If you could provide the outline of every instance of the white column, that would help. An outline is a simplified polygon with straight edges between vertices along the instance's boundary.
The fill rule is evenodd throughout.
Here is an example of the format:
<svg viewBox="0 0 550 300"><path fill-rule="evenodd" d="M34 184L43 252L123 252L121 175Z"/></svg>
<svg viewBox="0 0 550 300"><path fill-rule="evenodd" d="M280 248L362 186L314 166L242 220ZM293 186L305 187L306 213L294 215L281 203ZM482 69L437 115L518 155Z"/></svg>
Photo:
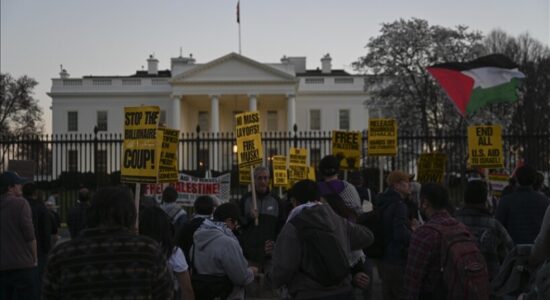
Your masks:
<svg viewBox="0 0 550 300"><path fill-rule="evenodd" d="M293 127L296 123L296 112L295 95L293 94L287 94L287 119L288 123L287 128L288 126L287 131L293 131Z"/></svg>
<svg viewBox="0 0 550 300"><path fill-rule="evenodd" d="M172 121L171 128L179 130L181 130L180 116L181 114L181 96L177 95L172 95Z"/></svg>
<svg viewBox="0 0 550 300"><path fill-rule="evenodd" d="M211 126L210 131L213 133L219 133L219 95L210 95L211 99ZM219 149L217 144L215 144L210 146L209 153L210 166L210 170L219 170L218 165L219 165L220 157Z"/></svg>
<svg viewBox="0 0 550 300"><path fill-rule="evenodd" d="M211 126L210 131L213 132L219 132L219 95L210 95L211 101Z"/></svg>
<svg viewBox="0 0 550 300"><path fill-rule="evenodd" d="M256 94L249 94L248 97L249 111L257 111L257 99Z"/></svg>

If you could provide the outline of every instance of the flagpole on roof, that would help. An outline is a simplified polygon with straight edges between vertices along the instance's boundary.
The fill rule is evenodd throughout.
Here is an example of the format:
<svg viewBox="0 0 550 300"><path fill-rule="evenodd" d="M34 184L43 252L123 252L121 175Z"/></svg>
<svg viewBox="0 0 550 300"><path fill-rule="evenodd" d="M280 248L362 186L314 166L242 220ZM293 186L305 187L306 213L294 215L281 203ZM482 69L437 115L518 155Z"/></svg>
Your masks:
<svg viewBox="0 0 550 300"><path fill-rule="evenodd" d="M242 54L241 49L241 30L240 13L240 0L239 0L237 4L237 9L236 7L237 15L238 30L239 44L239 52L240 56Z"/></svg>

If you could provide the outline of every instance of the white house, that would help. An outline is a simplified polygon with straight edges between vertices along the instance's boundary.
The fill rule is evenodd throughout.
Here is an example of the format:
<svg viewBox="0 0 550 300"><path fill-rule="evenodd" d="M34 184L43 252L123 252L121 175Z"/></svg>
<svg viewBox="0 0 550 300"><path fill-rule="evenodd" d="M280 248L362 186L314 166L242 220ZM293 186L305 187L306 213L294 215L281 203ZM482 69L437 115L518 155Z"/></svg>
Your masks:
<svg viewBox="0 0 550 300"><path fill-rule="evenodd" d="M310 70L306 69L306 57L283 57L279 63L262 63L235 53L231 53L209 62L198 64L192 56L171 58L171 70L158 70L158 60L151 55L147 60L147 69L128 76L87 76L72 79L64 69L58 78L52 79L52 88L48 95L52 97L53 134L92 133L96 125L98 130L110 133L121 133L123 129L123 110L125 106L158 105L161 110L161 122L182 132L195 132L198 124L202 132L231 132L234 128L234 115L241 112L259 110L261 117L261 131L291 131L295 123L299 131L364 130L368 123L368 111L364 104L366 97L363 75L350 74L343 70L332 69L331 58L328 54L322 58L320 68Z"/></svg>

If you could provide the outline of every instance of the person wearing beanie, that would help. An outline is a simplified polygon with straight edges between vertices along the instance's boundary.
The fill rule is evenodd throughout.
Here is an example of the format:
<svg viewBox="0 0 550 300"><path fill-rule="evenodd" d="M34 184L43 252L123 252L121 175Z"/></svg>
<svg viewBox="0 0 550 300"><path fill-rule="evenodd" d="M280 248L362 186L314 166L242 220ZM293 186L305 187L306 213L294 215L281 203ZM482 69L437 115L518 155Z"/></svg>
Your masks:
<svg viewBox="0 0 550 300"><path fill-rule="evenodd" d="M162 197L162 203L160 207L168 216L175 227L176 231L180 229L187 221L187 213L176 201L178 197L178 193L174 186L168 186L163 190Z"/></svg>
<svg viewBox="0 0 550 300"><path fill-rule="evenodd" d="M37 263L37 243L33 224L31 208L29 204L22 196L22 186L26 183L25 179L19 176L16 172L7 171L0 174L0 299L39 299L39 283Z"/></svg>
<svg viewBox="0 0 550 300"><path fill-rule="evenodd" d="M335 155L327 155L319 162L319 170L323 178L323 181L319 183L319 189L322 197L329 194L337 194L344 202L346 206L354 211L358 215L362 213L361 199L354 185L344 180L339 180L338 175L340 168L340 161Z"/></svg>

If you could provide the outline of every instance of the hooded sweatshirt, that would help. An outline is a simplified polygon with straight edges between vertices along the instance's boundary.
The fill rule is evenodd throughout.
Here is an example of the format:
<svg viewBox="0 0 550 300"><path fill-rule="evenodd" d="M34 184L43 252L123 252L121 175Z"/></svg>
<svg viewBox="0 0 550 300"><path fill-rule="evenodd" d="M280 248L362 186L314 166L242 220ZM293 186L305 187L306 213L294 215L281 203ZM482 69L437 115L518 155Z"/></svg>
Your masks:
<svg viewBox="0 0 550 300"><path fill-rule="evenodd" d="M230 229L223 222L217 222L205 219L194 235L194 244L190 251L193 263L196 270L199 274L210 275L227 276L234 286L244 286L252 282L254 278L253 272L248 269L248 263L244 256L241 248L237 239Z"/></svg>
<svg viewBox="0 0 550 300"><path fill-rule="evenodd" d="M296 299L316 299L320 297L331 296L336 296L351 291L351 274L339 284L334 286L326 287L316 282L301 271L302 264L301 259L301 243L299 235L292 222L287 222L284 226L276 242L273 255L273 270L270 277L271 277L274 287L280 287L286 285L290 294ZM319 224L319 226L328 228L336 234L341 245L344 251L350 254L352 250L363 249L371 244L373 240L373 234L365 227L352 223L336 214L328 205L319 204L311 206L303 206L300 213L294 214L294 218L303 218L307 223L314 224Z"/></svg>

